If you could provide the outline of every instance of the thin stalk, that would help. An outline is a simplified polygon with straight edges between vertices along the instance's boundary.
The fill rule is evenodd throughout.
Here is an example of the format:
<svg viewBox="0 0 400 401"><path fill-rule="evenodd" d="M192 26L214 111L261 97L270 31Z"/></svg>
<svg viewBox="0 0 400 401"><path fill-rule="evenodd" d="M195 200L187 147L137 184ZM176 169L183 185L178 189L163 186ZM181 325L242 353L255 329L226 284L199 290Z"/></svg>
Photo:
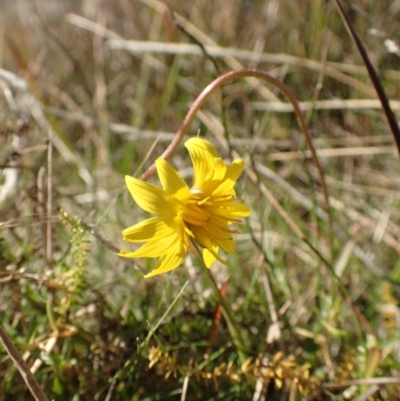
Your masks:
<svg viewBox="0 0 400 401"><path fill-rule="evenodd" d="M245 349L246 350L244 339L240 330L234 319L232 311L225 299L222 295L213 275L212 274L209 268L207 268L199 250L197 244L192 241L192 244L195 249L198 256L202 265L203 269L211 284L215 295L222 308L223 314L228 326L234 344L237 350L240 362L244 363L246 359Z"/></svg>
<svg viewBox="0 0 400 401"><path fill-rule="evenodd" d="M12 360L19 371L23 379L30 391L32 395L36 401L48 401L48 399L41 388L39 384L32 373L24 360L9 338L4 330L0 326L0 340L9 356Z"/></svg>

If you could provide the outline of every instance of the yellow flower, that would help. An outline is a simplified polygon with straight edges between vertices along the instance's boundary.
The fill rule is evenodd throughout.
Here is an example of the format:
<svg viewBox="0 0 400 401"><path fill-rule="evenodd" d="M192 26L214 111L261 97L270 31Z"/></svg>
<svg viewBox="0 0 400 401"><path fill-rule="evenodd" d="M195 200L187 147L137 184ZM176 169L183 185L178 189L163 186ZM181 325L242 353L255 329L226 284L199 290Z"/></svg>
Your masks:
<svg viewBox="0 0 400 401"><path fill-rule="evenodd" d="M227 264L218 254L219 248L228 253L233 253L235 249L235 243L231 235L237 231L230 228L231 224L241 222L239 218L249 216L249 208L237 199L233 186L243 171L244 163L240 158L236 160L230 165L226 165L218 155L213 145L208 141L198 138L191 138L185 144L191 157L194 168L194 186L190 189L178 172L164 159L158 157L156 164L158 175L161 182L162 188L129 176L125 177L126 184L136 203L144 210L156 216L126 229L122 232L125 241L145 244L133 253L122 249L118 255L128 258L147 257L151 258L160 257L153 271L146 275L145 278L170 271L178 267L191 247L190 240L195 241L203 248L203 258L208 268L216 259Z"/></svg>

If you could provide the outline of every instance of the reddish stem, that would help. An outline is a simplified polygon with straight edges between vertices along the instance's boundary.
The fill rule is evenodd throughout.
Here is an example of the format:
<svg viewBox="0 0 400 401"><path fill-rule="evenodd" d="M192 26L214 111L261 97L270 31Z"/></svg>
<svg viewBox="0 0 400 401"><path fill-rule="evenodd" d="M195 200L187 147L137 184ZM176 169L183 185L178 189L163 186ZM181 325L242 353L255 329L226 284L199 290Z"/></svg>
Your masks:
<svg viewBox="0 0 400 401"><path fill-rule="evenodd" d="M215 340L218 332L218 328L219 328L222 316L222 307L221 303L217 303L217 304L214 310L213 316L212 325L209 332L208 339L210 345L207 346L205 350L205 356L207 357L210 355L211 351L211 347ZM220 291L222 298L226 298L228 287L229 278L228 277L222 284Z"/></svg>
<svg viewBox="0 0 400 401"><path fill-rule="evenodd" d="M320 179L321 186L323 191L326 205L327 213L329 217L330 228L332 228L332 219L329 206L329 197L323 171L318 159L309 130L296 98L290 88L272 76L265 72L253 69L241 69L243 70L232 71L224 74L218 77L206 87L196 99L190 108L175 136L167 148L160 157L166 159L170 158L187 132L191 124L197 113L209 96L220 87L228 82L239 78L254 77L268 82L279 88L286 96L292 104L300 126L312 155L312 160L317 168ZM157 170L154 163L141 177L142 181L147 181L150 176Z"/></svg>

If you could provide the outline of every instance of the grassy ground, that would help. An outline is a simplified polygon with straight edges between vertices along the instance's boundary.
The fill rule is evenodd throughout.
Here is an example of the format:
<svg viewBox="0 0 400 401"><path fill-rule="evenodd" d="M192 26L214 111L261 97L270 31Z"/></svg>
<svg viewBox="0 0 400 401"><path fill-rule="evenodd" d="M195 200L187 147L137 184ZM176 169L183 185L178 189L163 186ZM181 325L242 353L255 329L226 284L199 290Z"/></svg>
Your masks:
<svg viewBox="0 0 400 401"><path fill-rule="evenodd" d="M388 126L360 58L343 25L333 1L171 1L178 25L160 0L71 1L17 0L0 3L0 164L4 174L0 181L0 323L50 400L390 400L400 399L400 265L398 256L400 251L400 163ZM135 204L124 185L124 174L138 174L165 150L196 97L218 74L243 67L256 68L270 73L291 88L304 110L330 193L330 224L318 175L287 99L275 88L259 81L235 80L207 101L189 130L213 142L222 156L229 159L229 145L257 174L255 183L247 171L237 184L237 191L252 210L237 236L237 253L229 257L230 268L215 264L211 271L226 292L225 298L245 339L246 349L237 351L224 319L218 320L218 302L194 255L172 273L145 280L142 275L153 268L155 260L122 260L117 251L130 246L122 241L121 230L147 217ZM348 4L347 12L360 35L391 99L400 98L399 54L389 53L384 41L398 41L398 4L394 1L359 0ZM15 364L4 349L0 347L0 401L33 399ZM190 181L190 159L182 145L170 161ZM174 48L155 46L161 42L176 43ZM400 104L393 101L393 109L398 112ZM205 56L199 45L207 46Z"/></svg>

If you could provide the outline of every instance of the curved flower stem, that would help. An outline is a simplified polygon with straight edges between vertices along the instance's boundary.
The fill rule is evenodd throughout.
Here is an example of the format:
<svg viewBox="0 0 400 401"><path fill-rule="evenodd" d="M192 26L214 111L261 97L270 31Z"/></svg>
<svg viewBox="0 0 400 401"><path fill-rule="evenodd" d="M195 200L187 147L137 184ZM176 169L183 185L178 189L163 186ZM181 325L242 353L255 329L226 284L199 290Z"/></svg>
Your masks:
<svg viewBox="0 0 400 401"><path fill-rule="evenodd" d="M265 72L253 69L243 69L241 70L228 72L218 77L206 87L196 99L190 108L174 138L168 147L160 157L167 159L172 156L181 141L188 130L197 113L211 94L220 87L230 81L240 78L253 77L269 82L281 90L286 96L292 104L301 129L311 153L313 162L317 168L324 196L329 222L331 248L332 250L332 217L331 210L329 206L329 199L328 190L325 182L323 170L319 162L316 151L314 147L310 133L302 112L295 96L289 87ZM140 177L145 181L156 171L155 163Z"/></svg>
<svg viewBox="0 0 400 401"><path fill-rule="evenodd" d="M202 265L203 270L207 276L212 286L218 301L222 308L223 314L228 326L229 331L231 335L237 350L240 362L244 363L246 359L245 349L246 351L245 343L241 332L239 328L234 319L232 311L225 299L222 295L213 275L212 274L209 268L207 268L205 264L200 251L197 245L193 240L191 243L196 252L199 259Z"/></svg>

